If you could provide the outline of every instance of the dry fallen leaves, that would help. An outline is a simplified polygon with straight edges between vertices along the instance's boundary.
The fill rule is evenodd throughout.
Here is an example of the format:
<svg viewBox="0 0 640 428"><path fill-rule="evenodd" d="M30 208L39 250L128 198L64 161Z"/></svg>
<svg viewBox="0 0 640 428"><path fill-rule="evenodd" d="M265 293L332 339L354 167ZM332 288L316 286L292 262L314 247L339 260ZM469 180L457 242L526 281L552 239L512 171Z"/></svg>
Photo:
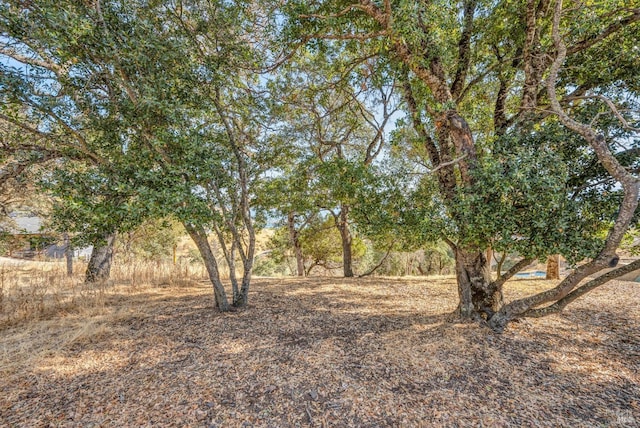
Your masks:
<svg viewBox="0 0 640 428"><path fill-rule="evenodd" d="M640 295L637 283L614 282L598 290L557 316L514 323L500 336L476 324L449 324L446 316L455 306L455 286L452 278L364 279L311 278L303 281L292 279L255 279L249 309L222 315L213 309L211 292L207 286L184 288L151 288L110 293L100 314L43 320L0 330L0 426L206 426L223 427L370 426L427 427L506 426L640 426L640 334L638 330ZM507 286L511 298L552 285L551 281L513 281Z"/></svg>

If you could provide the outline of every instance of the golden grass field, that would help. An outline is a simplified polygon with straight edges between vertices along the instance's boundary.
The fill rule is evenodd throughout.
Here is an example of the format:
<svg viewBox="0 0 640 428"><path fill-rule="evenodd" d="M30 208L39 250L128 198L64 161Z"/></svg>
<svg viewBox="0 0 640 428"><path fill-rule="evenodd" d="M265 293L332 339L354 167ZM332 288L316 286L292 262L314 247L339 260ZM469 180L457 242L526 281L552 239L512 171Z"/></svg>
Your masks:
<svg viewBox="0 0 640 428"><path fill-rule="evenodd" d="M53 291L44 301L53 309L34 309L20 317L5 317L0 332L0 426L136 427L140 426L253 427L628 427L640 426L640 292L636 283L614 282L600 288L557 316L514 323L500 336L477 324L451 324L446 315L456 307L455 281L449 277L344 279L340 278L280 279L255 278L250 296L250 308L222 315L214 310L211 288L195 274L188 281L175 271L166 279L147 277L148 283L115 281L96 290L82 290L80 284L56 305ZM554 282L514 280L506 284L507 299L552 286ZM4 267L5 311L11 280L46 274L46 270Z"/></svg>

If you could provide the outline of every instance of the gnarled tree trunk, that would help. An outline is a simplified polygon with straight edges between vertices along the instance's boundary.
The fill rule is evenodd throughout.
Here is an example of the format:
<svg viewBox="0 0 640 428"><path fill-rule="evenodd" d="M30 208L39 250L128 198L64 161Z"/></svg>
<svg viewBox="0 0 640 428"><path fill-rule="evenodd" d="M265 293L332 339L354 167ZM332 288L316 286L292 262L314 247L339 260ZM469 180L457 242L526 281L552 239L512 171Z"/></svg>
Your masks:
<svg viewBox="0 0 640 428"><path fill-rule="evenodd" d="M93 248L89 262L86 270L85 279L85 283L90 283L109 280L113 256L113 251L116 233L106 235L100 242L96 242Z"/></svg>
<svg viewBox="0 0 640 428"><path fill-rule="evenodd" d="M457 311L459 316L464 319L480 319L481 317L487 319L500 309L503 303L502 290L501 286L496 282L492 282L489 262L486 257L485 251L479 250L456 248L455 252L456 268L456 274L458 286L459 304Z"/></svg>

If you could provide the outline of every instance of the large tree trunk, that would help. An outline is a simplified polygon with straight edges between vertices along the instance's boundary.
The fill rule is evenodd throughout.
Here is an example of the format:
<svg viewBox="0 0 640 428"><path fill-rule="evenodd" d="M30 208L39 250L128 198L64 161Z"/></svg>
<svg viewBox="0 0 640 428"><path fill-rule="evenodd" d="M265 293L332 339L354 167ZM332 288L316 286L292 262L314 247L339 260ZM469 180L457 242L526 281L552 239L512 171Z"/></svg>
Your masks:
<svg viewBox="0 0 640 428"><path fill-rule="evenodd" d="M352 263L352 236L350 232L348 216L349 208L347 205L342 205L338 223L337 224L341 237L343 260L343 271L344 277L353 277L354 275Z"/></svg>
<svg viewBox="0 0 640 428"><path fill-rule="evenodd" d="M290 241L292 246L294 250L294 254L296 259L297 272L297 276L301 277L305 276L304 262L302 250L299 238L299 233L295 226L295 213L288 213L288 225Z"/></svg>
<svg viewBox="0 0 640 428"><path fill-rule="evenodd" d="M502 287L491 280L489 263L483 250L477 250L457 248L455 252L456 266L456 273L458 286L459 304L457 311L459 316L464 319L478 319L482 318L487 319L500 309L503 303Z"/></svg>
<svg viewBox="0 0 640 428"><path fill-rule="evenodd" d="M213 253L206 234L203 228L186 223L183 225L196 245L203 259L208 275L213 287L216 306L222 312L229 311L230 308L223 285L221 281L217 262Z"/></svg>
<svg viewBox="0 0 640 428"><path fill-rule="evenodd" d="M96 242L93 248L89 262L86 270L85 279L85 283L90 283L108 280L110 276L110 272L113 258L113 251L115 240L115 232L104 237L101 242Z"/></svg>

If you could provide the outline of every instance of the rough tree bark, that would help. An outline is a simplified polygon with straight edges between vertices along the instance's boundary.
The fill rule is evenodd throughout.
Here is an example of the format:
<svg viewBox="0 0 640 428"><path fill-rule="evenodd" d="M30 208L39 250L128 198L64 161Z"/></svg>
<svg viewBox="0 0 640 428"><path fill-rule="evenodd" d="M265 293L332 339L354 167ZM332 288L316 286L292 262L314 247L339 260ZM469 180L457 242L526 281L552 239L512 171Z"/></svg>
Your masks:
<svg viewBox="0 0 640 428"><path fill-rule="evenodd" d="M65 248L66 270L67 276L73 276L73 249L70 242L69 235L66 233L64 233L63 236Z"/></svg>
<svg viewBox="0 0 640 428"><path fill-rule="evenodd" d="M631 223L638 204L640 192L640 180L620 164L608 146L604 137L591 126L576 121L567 114L558 100L555 87L559 72L567 54L567 48L560 34L560 20L562 12L562 0L556 0L553 18L552 34L556 52L546 83L547 92L552 110L564 126L578 134L588 142L603 167L620 184L623 191L623 197L618 213L599 254L590 261L578 267L554 288L538 294L511 302L505 306L489 320L490 327L500 333L511 320L530 315L537 316L559 310L574 299L605 282L591 281L580 285L585 278L608 267L615 267L619 260L616 251ZM609 279L620 275L624 268L620 268L606 275Z"/></svg>
<svg viewBox="0 0 640 428"><path fill-rule="evenodd" d="M352 277L354 276L352 260L352 237L349 225L349 205L342 205L340 213L336 218L336 225L340 233L342 246L343 264L343 273L344 277Z"/></svg>
<svg viewBox="0 0 640 428"><path fill-rule="evenodd" d="M103 237L103 239L95 243L92 251L85 275L85 283L91 283L109 280L113 256L113 252L116 234L112 233Z"/></svg>
<svg viewBox="0 0 640 428"><path fill-rule="evenodd" d="M548 257L546 267L546 280L555 280L560 279L560 256L557 254Z"/></svg>
<svg viewBox="0 0 640 428"><path fill-rule="evenodd" d="M456 268L456 276L458 285L459 303L457 314L464 319L478 319L481 317L488 319L497 311L501 308L503 301L502 290L501 286L496 286L497 282L492 282L489 263L483 250L456 248L454 249Z"/></svg>
<svg viewBox="0 0 640 428"><path fill-rule="evenodd" d="M288 215L288 226L290 242L294 250L295 259L296 259L297 276L301 277L305 277L304 261L303 256L302 249L299 238L299 233L295 226L295 215L292 211Z"/></svg>
<svg viewBox="0 0 640 428"><path fill-rule="evenodd" d="M459 187L473 185L471 170L477 165L477 155L472 133L465 119L454 109L438 113L433 112L435 118L437 142L430 136L422 119L407 74L405 74L404 94L414 127L423 140L433 168L432 173L436 174L440 192L448 209L458 224L464 227L466 221L457 214L454 203ZM456 312L458 316L464 319L488 318L499 308L503 301L501 289L497 289L492 285L490 267L485 252L486 248L459 248L455 243L448 241L455 255L459 300L459 305ZM429 85L438 101L444 104L452 101L452 96L442 70L436 67L431 69L410 67L414 73ZM402 48L400 57L407 63L414 56L406 50Z"/></svg>
<svg viewBox="0 0 640 428"><path fill-rule="evenodd" d="M222 282L221 282L218 264L213 253L205 231L201 226L196 226L188 223L184 223L184 226L190 236L196 245L203 259L208 275L213 287L215 301L216 307L222 312L230 311L230 308Z"/></svg>

